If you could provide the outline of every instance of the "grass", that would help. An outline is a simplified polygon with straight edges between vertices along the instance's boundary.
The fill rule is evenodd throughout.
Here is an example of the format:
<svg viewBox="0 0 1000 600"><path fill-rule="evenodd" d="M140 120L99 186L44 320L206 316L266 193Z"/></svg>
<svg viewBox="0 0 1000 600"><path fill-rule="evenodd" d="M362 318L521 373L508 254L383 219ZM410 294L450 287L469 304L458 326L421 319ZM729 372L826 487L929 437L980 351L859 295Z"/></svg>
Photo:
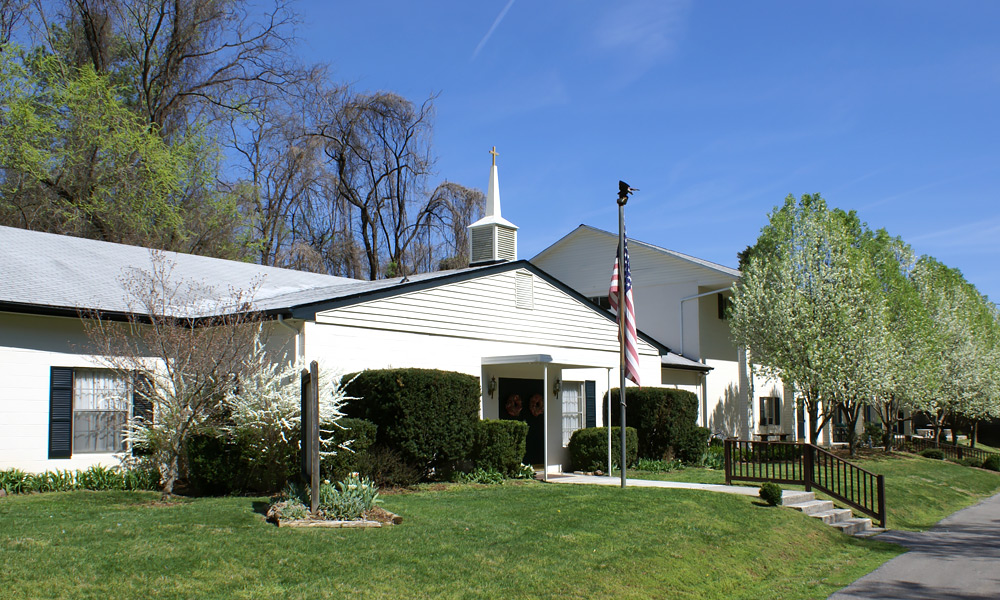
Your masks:
<svg viewBox="0 0 1000 600"><path fill-rule="evenodd" d="M967 467L946 461L928 459L914 455L895 453L889 456L871 456L853 462L866 469L885 476L888 520L889 527L894 529L915 530L925 530L953 512L972 505L982 499L1000 492L1000 473Z"/></svg>
<svg viewBox="0 0 1000 600"><path fill-rule="evenodd" d="M1000 473L966 467L946 461L933 460L910 454L896 453L887 456L879 452L858 456L850 462L865 469L886 476L887 518L889 528L908 530L927 530L940 520L956 511L974 504L980 500L1000 492ZM725 484L724 471L693 468L664 473L629 471L629 477L670 481ZM785 485L785 489L802 489L802 487Z"/></svg>
<svg viewBox="0 0 1000 600"><path fill-rule="evenodd" d="M460 486L385 497L385 507L404 516L403 525L371 530L280 529L262 521L260 499L242 498L187 499L164 505L155 494L131 492L70 492L0 498L0 556L4 569L0 598L291 598L576 598L823 598L901 552L899 546L851 538L791 511L759 506L753 498L693 491L529 483L489 487Z"/></svg>

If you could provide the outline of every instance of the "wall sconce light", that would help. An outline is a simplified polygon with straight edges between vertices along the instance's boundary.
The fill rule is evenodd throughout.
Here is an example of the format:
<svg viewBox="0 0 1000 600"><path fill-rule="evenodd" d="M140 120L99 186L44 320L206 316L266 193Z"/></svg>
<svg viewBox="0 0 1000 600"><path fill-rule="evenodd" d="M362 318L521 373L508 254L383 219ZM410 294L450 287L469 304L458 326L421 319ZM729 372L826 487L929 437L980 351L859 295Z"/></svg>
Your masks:
<svg viewBox="0 0 1000 600"><path fill-rule="evenodd" d="M497 381L495 376L489 380L488 385L488 395L492 398L497 388Z"/></svg>
<svg viewBox="0 0 1000 600"><path fill-rule="evenodd" d="M554 395L558 396L561 390L561 380L557 378L555 381L553 389Z"/></svg>

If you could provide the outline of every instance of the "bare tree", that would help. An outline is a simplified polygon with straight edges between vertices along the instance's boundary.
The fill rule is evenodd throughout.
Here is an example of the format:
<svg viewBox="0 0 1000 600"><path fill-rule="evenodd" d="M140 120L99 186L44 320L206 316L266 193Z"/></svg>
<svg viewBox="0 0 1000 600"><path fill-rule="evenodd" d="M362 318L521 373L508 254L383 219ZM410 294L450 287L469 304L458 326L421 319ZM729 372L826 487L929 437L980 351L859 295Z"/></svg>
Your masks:
<svg viewBox="0 0 1000 600"><path fill-rule="evenodd" d="M246 290L233 290L221 295L214 289L198 282L177 278L173 272L175 265L161 253L153 251L150 270L132 269L122 274L121 281L128 313L124 321L112 320L95 311L83 315L89 339L101 361L124 378L140 373L146 384L137 386L136 393L152 407L151 420L135 414L130 420L127 437L130 443L148 447L160 470L162 493L169 497L182 473L184 450L191 436L212 426L234 381L242 380L253 363L254 341L259 329L251 300L258 284L252 282Z"/></svg>
<svg viewBox="0 0 1000 600"><path fill-rule="evenodd" d="M424 253L432 251L442 233L453 233L455 218L474 211L481 198L453 184L445 184L428 193L427 180L432 173L433 161L430 146L432 98L417 106L394 93L379 92L372 94L358 94L349 96L331 121L320 128L319 133L326 142L324 150L334 173L336 198L349 206L355 234L363 248L368 278L373 280L388 275L404 275L414 271L421 259L411 254L418 246Z"/></svg>

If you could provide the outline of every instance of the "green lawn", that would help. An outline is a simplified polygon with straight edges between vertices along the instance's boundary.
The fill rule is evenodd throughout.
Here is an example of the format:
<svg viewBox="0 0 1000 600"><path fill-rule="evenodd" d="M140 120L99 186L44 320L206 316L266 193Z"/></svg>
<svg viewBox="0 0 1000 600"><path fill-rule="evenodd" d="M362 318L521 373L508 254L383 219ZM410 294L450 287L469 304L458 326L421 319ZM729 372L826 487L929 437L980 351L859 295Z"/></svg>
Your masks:
<svg viewBox="0 0 1000 600"><path fill-rule="evenodd" d="M156 502L157 494L74 492L0 498L0 558L4 570L0 598L505 598L823 598L901 552L896 546L848 537L798 513L758 505L753 498L693 491L529 483L481 488L465 486L385 497L384 507L405 516L403 525L371 530L280 529L262 521L259 498L187 499L166 506Z"/></svg>
<svg viewBox="0 0 1000 600"><path fill-rule="evenodd" d="M874 453L855 458L851 462L865 469L885 476L888 519L888 526L893 529L922 530L930 528L938 521L958 510L972 505L981 499L1000 492L1000 473L966 467L946 461L931 460L911 454L895 453L888 456ZM704 483L725 483L724 471L688 468L666 473L630 471L627 476L643 479ZM789 489L802 489L801 486L783 486Z"/></svg>

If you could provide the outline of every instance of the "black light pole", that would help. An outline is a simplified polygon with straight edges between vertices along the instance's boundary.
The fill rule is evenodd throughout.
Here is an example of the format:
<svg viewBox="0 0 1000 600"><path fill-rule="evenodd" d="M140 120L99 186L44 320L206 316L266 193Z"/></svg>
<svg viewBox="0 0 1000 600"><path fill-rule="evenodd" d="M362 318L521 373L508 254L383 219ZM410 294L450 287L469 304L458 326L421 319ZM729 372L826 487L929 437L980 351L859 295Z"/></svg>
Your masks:
<svg viewBox="0 0 1000 600"><path fill-rule="evenodd" d="M621 487L626 488L626 351L625 347L626 341L625 321L623 314L626 309L625 300L626 279L625 270L625 237L624 210L630 194L638 189L629 187L625 182L619 180L619 192L617 200L618 205L619 225L618 270L618 323L620 347L620 440L621 448L620 461Z"/></svg>

